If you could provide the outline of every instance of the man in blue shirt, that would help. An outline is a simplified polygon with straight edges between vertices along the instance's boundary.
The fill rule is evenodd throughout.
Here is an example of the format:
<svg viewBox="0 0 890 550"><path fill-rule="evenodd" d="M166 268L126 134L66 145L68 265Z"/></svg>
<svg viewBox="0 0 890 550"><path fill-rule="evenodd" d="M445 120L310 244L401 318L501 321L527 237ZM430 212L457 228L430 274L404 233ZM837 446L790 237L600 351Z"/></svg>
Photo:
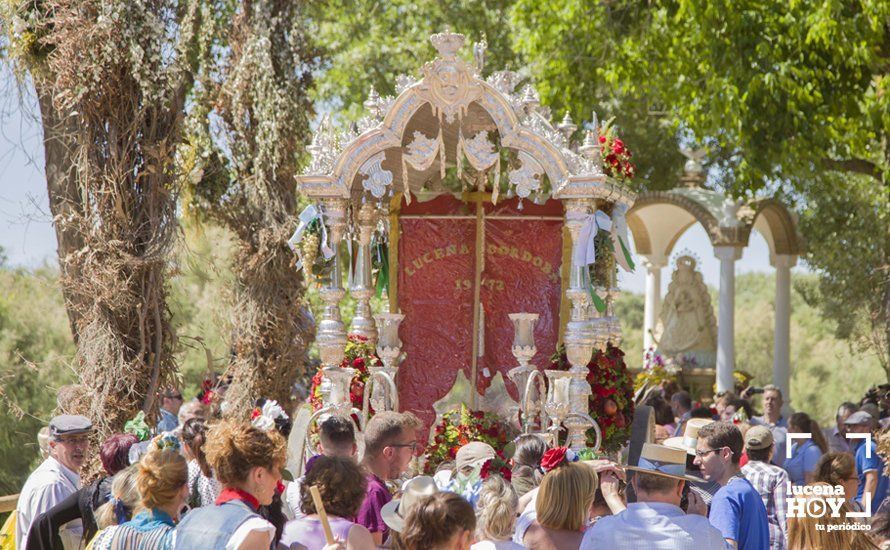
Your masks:
<svg viewBox="0 0 890 550"><path fill-rule="evenodd" d="M686 454L685 450L654 444L644 443L637 466L625 467L636 472L631 481L638 500L627 504L626 509L614 515L602 517L586 531L580 546L581 550L703 550L723 547L723 535L709 523L706 517L707 505L693 492L688 493L690 513L686 513L680 506L684 492L685 483L702 480L686 474Z"/></svg>
<svg viewBox="0 0 890 550"><path fill-rule="evenodd" d="M183 397L180 391L173 388L168 388L160 393L161 402L159 411L160 413L160 418L156 429L158 433L168 432L176 429L179 425L178 414L179 410L183 403Z"/></svg>
<svg viewBox="0 0 890 550"><path fill-rule="evenodd" d="M877 452L876 445L872 432L875 422L871 415L863 411L857 411L849 416L845 422L847 433L861 433L870 434L869 438L850 445L857 445L855 452L855 461L859 482L856 501L865 506L866 502L862 498L865 493L870 494L870 507L865 509L874 513L886 497L888 490L888 479L884 473L885 464Z"/></svg>
<svg viewBox="0 0 890 550"><path fill-rule="evenodd" d="M718 482L722 486L712 499L709 517L710 523L719 530L730 547L745 550L757 550L769 548L769 529L766 509L758 492L741 474L739 463L742 452L743 440L741 432L730 423L716 422L705 426L699 430L694 463L698 466L705 479Z"/></svg>

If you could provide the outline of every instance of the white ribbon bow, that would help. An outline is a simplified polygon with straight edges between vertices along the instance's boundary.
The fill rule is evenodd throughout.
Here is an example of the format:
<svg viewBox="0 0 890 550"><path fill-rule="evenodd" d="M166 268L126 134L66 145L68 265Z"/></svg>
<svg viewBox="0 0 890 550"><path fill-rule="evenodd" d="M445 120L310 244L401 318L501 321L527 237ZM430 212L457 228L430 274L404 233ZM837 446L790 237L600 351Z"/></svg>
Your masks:
<svg viewBox="0 0 890 550"><path fill-rule="evenodd" d="M573 248L573 264L581 266L585 266L594 264L596 259L595 242L594 238L599 230L611 231L612 226L612 222L609 216L600 210L598 210L593 214L569 213L567 217L570 220L583 220L584 222L579 233L578 241Z"/></svg>
<svg viewBox="0 0 890 550"><path fill-rule="evenodd" d="M321 244L321 249L324 259L327 260L334 256L334 250L329 246L326 227L321 210L314 205L309 204L299 215L299 224L292 236L288 239L287 243L293 252L299 253L298 245L301 240L304 233L312 221L318 219L320 222L322 235ZM298 270L302 268L301 260L297 267Z"/></svg>

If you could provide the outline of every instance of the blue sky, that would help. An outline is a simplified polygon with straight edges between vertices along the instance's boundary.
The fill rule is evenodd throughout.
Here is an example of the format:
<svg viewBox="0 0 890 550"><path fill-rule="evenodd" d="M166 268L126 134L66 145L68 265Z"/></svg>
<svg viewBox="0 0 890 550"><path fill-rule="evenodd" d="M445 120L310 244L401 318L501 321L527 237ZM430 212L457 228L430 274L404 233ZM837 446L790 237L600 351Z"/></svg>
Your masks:
<svg viewBox="0 0 890 550"><path fill-rule="evenodd" d="M4 66L0 71L0 166L0 243L12 265L34 267L46 262L55 262L56 242L49 211L43 171L43 152L39 123L36 119L37 110L32 96L21 100L9 78L8 68ZM672 260L685 251L690 251L698 258L705 282L711 286L719 286L719 261L715 258L704 229L697 223L678 240ZM751 236L750 244L737 264L736 273L760 272L773 273L769 260L768 246L762 236L755 232ZM619 281L622 290L642 293L645 287L645 269L640 266L631 274L621 272ZM662 291L666 291L670 270L664 269L662 275ZM794 272L807 271L800 264Z"/></svg>

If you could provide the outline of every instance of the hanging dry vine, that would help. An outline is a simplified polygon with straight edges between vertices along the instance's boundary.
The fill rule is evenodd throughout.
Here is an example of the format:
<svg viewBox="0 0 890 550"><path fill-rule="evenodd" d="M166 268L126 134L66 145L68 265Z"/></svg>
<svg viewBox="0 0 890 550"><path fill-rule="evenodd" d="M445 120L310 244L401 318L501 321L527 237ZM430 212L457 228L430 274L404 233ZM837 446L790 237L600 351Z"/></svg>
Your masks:
<svg viewBox="0 0 890 550"><path fill-rule="evenodd" d="M170 252L176 226L177 179L174 172L174 152L181 139L183 106L192 84L195 36L199 21L197 0L14 0L3 3L11 54L21 72L28 71L36 88L42 116L47 163L47 182L59 245L63 289L76 342L76 360L80 381L87 392L77 409L91 418L100 438L119 429L138 410L156 412L156 390L177 376L172 354L175 341L169 322L165 286Z"/></svg>
<svg viewBox="0 0 890 550"><path fill-rule="evenodd" d="M314 328L304 297L303 279L294 267L294 256L285 243L296 225L297 201L294 178L309 135L309 122L313 113L308 94L318 54L310 43L304 2L293 0L261 0L218 4L215 13L234 13L234 17L217 19L213 29L201 33L214 39L202 47L203 61L193 110L189 117L189 144L181 150L181 161L188 175L185 186L187 212L226 225L237 238L237 250L233 265L236 280L233 297L232 387L227 391L228 411L250 411L255 399L262 396L288 403L293 383L302 372ZM215 56L213 44L224 45L227 56Z"/></svg>

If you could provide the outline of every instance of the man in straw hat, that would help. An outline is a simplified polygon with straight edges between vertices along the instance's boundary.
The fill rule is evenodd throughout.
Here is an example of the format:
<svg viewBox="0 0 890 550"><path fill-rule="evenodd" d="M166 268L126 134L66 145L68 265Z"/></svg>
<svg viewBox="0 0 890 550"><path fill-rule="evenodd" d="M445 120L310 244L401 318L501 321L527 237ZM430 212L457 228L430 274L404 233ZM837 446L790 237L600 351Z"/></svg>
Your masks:
<svg viewBox="0 0 890 550"><path fill-rule="evenodd" d="M712 525L719 529L731 547L743 550L761 550L769 547L769 532L766 510L759 494L741 473L739 463L743 445L742 433L732 424L721 422L715 422L702 427L698 433L695 462L705 479L719 483L722 487L713 497L708 518Z"/></svg>
<svg viewBox="0 0 890 550"><path fill-rule="evenodd" d="M580 548L589 549L610 548L614 549L697 550L723 547L723 538L719 530L710 525L703 513L706 508L703 501L693 493L689 493L689 509L701 512L687 514L680 507L686 483L703 480L686 474L686 454L683 450L656 444L644 443L637 466L625 467L636 472L631 482L638 500L628 504L625 510L615 515L602 517L586 532Z"/></svg>
<svg viewBox="0 0 890 550"><path fill-rule="evenodd" d="M381 512L383 520L391 531L399 533L404 532L406 518L415 505L421 500L438 492L437 484L431 476L418 476L409 480L403 485L400 497L390 501L382 507Z"/></svg>
<svg viewBox="0 0 890 550"><path fill-rule="evenodd" d="M788 478L785 470L769 463L775 447L772 432L767 426L758 425L750 428L745 435L745 450L748 457L748 461L741 471L745 477L759 493L766 509L770 536L770 549L779 550L786 548L786 505L785 501Z"/></svg>
<svg viewBox="0 0 890 550"><path fill-rule="evenodd" d="M699 431L702 427L714 422L712 419L698 418L690 418L686 423L684 430L681 436L669 438L664 441L664 445L683 450L687 453L687 473L692 475L698 479L699 469L694 463L695 453ZM713 497L720 488L719 484L713 481L700 480L699 482L690 482L690 490L694 492L703 499L706 505L710 506Z"/></svg>

